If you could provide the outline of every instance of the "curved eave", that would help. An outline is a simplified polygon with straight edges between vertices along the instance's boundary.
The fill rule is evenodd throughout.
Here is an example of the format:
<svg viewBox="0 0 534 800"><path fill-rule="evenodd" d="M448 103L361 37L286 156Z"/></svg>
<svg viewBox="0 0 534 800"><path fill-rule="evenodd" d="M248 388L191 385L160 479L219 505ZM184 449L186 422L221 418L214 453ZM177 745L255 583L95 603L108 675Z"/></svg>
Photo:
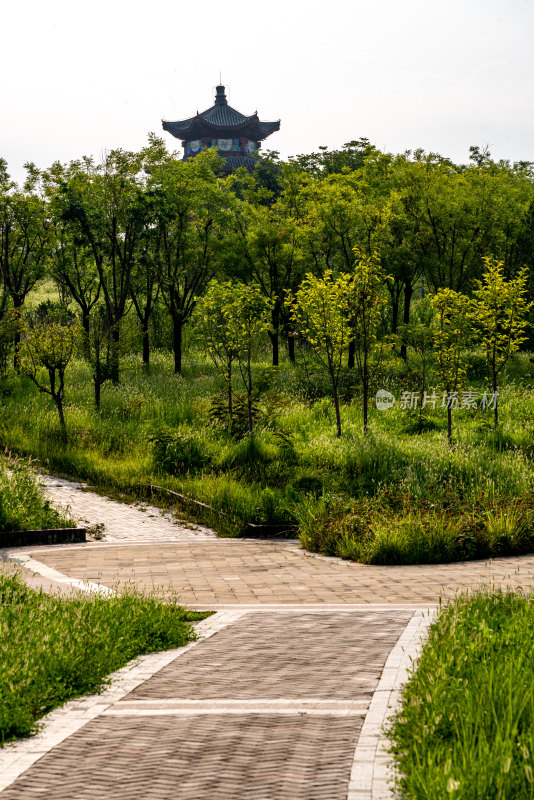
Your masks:
<svg viewBox="0 0 534 800"><path fill-rule="evenodd" d="M223 126L214 124L199 116L182 121L172 122L162 121L163 130L182 140L200 138L216 134L216 138L231 138L235 135L245 135L254 140L260 141L280 129L280 121L272 122L261 122L255 115L244 119L242 123L230 126Z"/></svg>

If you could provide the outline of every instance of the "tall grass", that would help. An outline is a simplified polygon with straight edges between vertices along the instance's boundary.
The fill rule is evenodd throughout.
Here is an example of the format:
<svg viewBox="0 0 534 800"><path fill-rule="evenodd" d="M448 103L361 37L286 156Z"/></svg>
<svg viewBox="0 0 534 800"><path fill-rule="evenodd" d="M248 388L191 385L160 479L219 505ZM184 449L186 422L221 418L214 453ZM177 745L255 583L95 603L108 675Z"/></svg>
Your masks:
<svg viewBox="0 0 534 800"><path fill-rule="evenodd" d="M399 771L398 791L403 800L435 800L455 798L466 800L526 800L534 797L534 641L534 597L508 592L483 592L471 597L461 597L442 609L432 628L417 668L404 690L402 706L390 730L393 754Z"/></svg>
<svg viewBox="0 0 534 800"><path fill-rule="evenodd" d="M55 509L45 497L39 485L38 479L31 467L31 462L25 462L21 459L6 452L0 459L0 531L18 531L42 528L55 528L74 527L74 522L65 514Z"/></svg>

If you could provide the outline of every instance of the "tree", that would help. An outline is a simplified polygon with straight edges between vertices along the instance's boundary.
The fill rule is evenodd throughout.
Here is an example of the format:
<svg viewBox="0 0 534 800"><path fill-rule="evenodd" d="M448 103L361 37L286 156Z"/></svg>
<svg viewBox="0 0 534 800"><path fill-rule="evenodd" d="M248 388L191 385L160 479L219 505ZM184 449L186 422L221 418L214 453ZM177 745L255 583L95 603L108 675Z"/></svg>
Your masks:
<svg viewBox="0 0 534 800"><path fill-rule="evenodd" d="M83 349L87 359L89 356L90 319L92 310L98 302L101 290L101 286L93 255L86 243L59 220L53 220L52 224L50 256L50 275L54 280L62 297L71 298L79 306L83 331Z"/></svg>
<svg viewBox="0 0 534 800"><path fill-rule="evenodd" d="M304 252L309 254L319 273L326 267L337 272L342 271L348 274L353 273L354 257L354 248L368 256L381 251L390 235L389 231L392 213L392 205L388 190L375 179L367 182L363 168L358 172L347 172L329 175L322 180L310 180L303 189L307 200L306 218L302 227ZM355 338L351 337L348 352L348 366L352 368L355 364Z"/></svg>
<svg viewBox="0 0 534 800"><path fill-rule="evenodd" d="M362 169L367 159L377 152L373 145L365 138L345 143L340 150L330 150L325 146L319 146L319 152L298 155L290 159L291 163L299 169L309 173L315 177L323 177L344 171L356 171Z"/></svg>
<svg viewBox="0 0 534 800"><path fill-rule="evenodd" d="M183 328L192 315L196 297L201 295L215 271L215 250L225 218L225 209L228 199L216 175L220 159L211 149L186 162L162 154L155 141L153 149L158 162L147 165L150 171L149 189L157 200L155 204L154 259L163 300L171 316L173 327L173 347L176 373L180 373L182 368L182 340Z"/></svg>
<svg viewBox="0 0 534 800"><path fill-rule="evenodd" d="M427 378L433 357L432 347L434 340L434 312L429 298L425 297L418 301L410 322L399 327L397 337L404 346L412 349L418 358L418 365L420 369L420 393L423 398L427 387ZM419 418L422 419L423 405L419 404Z"/></svg>
<svg viewBox="0 0 534 800"><path fill-rule="evenodd" d="M338 389L343 357L346 351L351 334L349 323L350 315L349 297L351 290L351 278L347 275L341 275L335 279L332 270L326 270L322 278L308 273L294 297L288 299L292 321L299 334L303 336L318 361L328 374L331 382L336 418L337 437L340 437L342 432Z"/></svg>
<svg viewBox="0 0 534 800"><path fill-rule="evenodd" d="M487 257L484 261L485 267L482 279L478 282L473 294L474 301L472 315L485 352L489 383L494 396L494 426L498 426L498 385L510 355L518 350L520 346L528 338L524 334L528 323L525 317L534 305L526 300L528 275L527 268L521 268L514 279L506 280L504 275L503 262Z"/></svg>
<svg viewBox="0 0 534 800"><path fill-rule="evenodd" d="M67 432L64 414L65 382L65 371L75 351L81 332L79 324L75 321L65 321L56 316L51 316L33 325L25 321L21 321L22 338L19 347L20 368L35 384L41 392L48 394L56 405L58 413L62 440L67 442ZM48 378L48 383L43 380L42 372L43 368Z"/></svg>
<svg viewBox="0 0 534 800"><path fill-rule="evenodd" d="M139 253L138 246L141 232L144 228L149 208L144 185L145 177L142 172L142 154L120 150L113 150L106 154L99 165L90 158L85 158L80 162L73 162L65 169L56 168L47 174L46 179L56 187L57 194L56 201L62 222L66 224L72 233L91 251L98 276L112 338L111 363L112 379L116 384L119 380L119 350L121 322L127 312L131 293L132 271Z"/></svg>
<svg viewBox="0 0 534 800"><path fill-rule="evenodd" d="M136 261L132 274L130 291L133 304L141 326L142 346L142 358L144 367L149 369L150 361L150 340L149 325L151 317L158 300L160 289L157 279L157 269L150 245L150 241L154 231L148 230L141 240L140 252Z"/></svg>
<svg viewBox="0 0 534 800"><path fill-rule="evenodd" d="M205 351L213 362L226 387L228 404L228 416L231 429L233 418L232 368L236 357L236 344L231 327L228 322L228 314L234 301L236 290L235 284L230 281L223 283L212 280L203 296L197 299L197 303L194 314L195 327Z"/></svg>
<svg viewBox="0 0 534 800"><path fill-rule="evenodd" d="M470 299L466 296L451 289L442 289L431 298L432 305L437 314L437 323L434 335L434 346L437 358L437 366L441 384L444 390L444 402L447 408L447 432L449 443L452 443L452 409L458 405L457 397L459 389L464 381L466 372L464 360L464 354L472 338L472 328L471 324L472 306Z"/></svg>
<svg viewBox="0 0 534 800"><path fill-rule="evenodd" d="M20 312L27 296L39 279L43 277L49 248L49 229L45 203L40 197L30 192L13 191L13 185L3 180L0 184L0 270L5 291L10 298L15 312ZM18 327L15 336L15 350L14 365L18 369L18 345L21 338Z"/></svg>
<svg viewBox="0 0 534 800"><path fill-rule="evenodd" d="M279 349L280 333L284 334L288 344L290 360L294 360L293 341L289 335L290 326L285 301L287 293L295 289L301 276L297 226L288 211L284 195L270 205L262 205L256 192L248 191L242 199L236 199L231 205L232 221L222 243L223 263L229 273L247 282L253 279L271 303L271 325L268 332L272 347L272 366L279 366ZM234 185L231 179L229 185Z"/></svg>
<svg viewBox="0 0 534 800"><path fill-rule="evenodd" d="M247 394L248 434L253 435L253 387L252 360L253 352L263 334L270 330L270 317L273 301L263 295L260 288L254 284L248 285L234 284L233 292L221 308L221 312L226 327L228 340L233 348L238 365L241 378Z"/></svg>
<svg viewBox="0 0 534 800"><path fill-rule="evenodd" d="M368 256L361 253L358 248L354 248L356 261L349 286L349 319L351 323L351 337L354 341L356 362L362 383L363 399L363 424L364 434L368 429L368 405L370 382L373 372L372 358L378 335L378 331L381 324L383 311L386 301L386 276L376 255Z"/></svg>
<svg viewBox="0 0 534 800"><path fill-rule="evenodd" d="M396 157L394 164L395 188L399 193L407 220L405 238L428 285L435 290L446 287L458 291L466 291L479 276L482 257L491 253L504 255L511 250L532 196L532 184L525 170L516 170L505 162L495 163L485 159L469 166L456 165L439 155L417 152Z"/></svg>
<svg viewBox="0 0 534 800"><path fill-rule="evenodd" d="M113 365L116 360L113 350L117 346L112 334L108 316L104 305L100 303L91 311L89 335L86 341L87 349L87 359L92 369L92 377L94 388L94 398L96 410L100 410L101 402L101 389L104 383L113 378Z"/></svg>

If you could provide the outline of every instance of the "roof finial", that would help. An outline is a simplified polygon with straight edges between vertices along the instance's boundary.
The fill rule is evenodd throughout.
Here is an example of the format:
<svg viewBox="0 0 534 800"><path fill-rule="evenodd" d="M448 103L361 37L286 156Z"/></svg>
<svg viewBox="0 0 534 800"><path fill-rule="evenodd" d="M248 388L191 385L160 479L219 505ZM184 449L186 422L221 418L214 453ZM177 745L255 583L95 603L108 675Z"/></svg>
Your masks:
<svg viewBox="0 0 534 800"><path fill-rule="evenodd" d="M227 100L225 92L225 87L221 84L216 87L215 105L227 105Z"/></svg>

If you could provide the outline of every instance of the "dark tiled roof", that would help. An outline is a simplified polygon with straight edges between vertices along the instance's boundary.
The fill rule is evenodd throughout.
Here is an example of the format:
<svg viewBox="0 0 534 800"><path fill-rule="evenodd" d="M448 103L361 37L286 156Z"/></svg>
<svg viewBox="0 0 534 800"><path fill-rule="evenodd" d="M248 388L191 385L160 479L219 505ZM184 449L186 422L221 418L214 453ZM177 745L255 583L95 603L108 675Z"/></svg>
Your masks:
<svg viewBox="0 0 534 800"><path fill-rule="evenodd" d="M223 86L218 86L215 104L211 107L193 117L184 120L172 122L162 121L163 129L177 138L185 138L190 135L195 136L201 135L203 129L210 131L217 130L246 130L252 139L262 140L280 128L280 121L266 122L260 121L256 113L248 116L242 114L227 104Z"/></svg>
<svg viewBox="0 0 534 800"><path fill-rule="evenodd" d="M274 121L270 122L260 121L259 126L260 124L260 129L264 137L269 135L274 132L278 131L280 128L280 121Z"/></svg>
<svg viewBox="0 0 534 800"><path fill-rule="evenodd" d="M219 152L219 156L222 156L225 160L226 164L225 165L226 169L235 169L239 167L244 167L251 169L255 167L258 162L258 159L252 156L244 154L226 154Z"/></svg>

